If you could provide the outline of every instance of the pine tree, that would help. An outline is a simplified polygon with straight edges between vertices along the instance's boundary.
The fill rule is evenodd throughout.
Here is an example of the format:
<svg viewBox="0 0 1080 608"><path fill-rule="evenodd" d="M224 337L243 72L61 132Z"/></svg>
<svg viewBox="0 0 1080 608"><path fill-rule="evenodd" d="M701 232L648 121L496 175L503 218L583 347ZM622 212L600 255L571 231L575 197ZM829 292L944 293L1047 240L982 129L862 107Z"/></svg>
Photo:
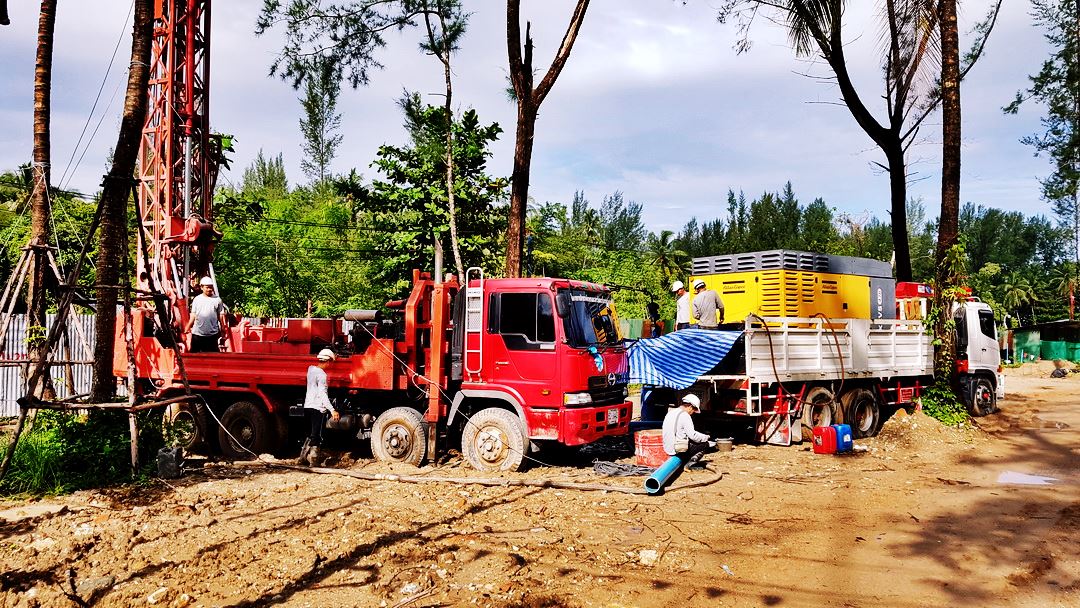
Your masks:
<svg viewBox="0 0 1080 608"><path fill-rule="evenodd" d="M338 133L342 116L337 112L337 102L340 92L340 77L334 73L328 65L323 65L317 76L306 80L304 84L304 96L301 100L304 114L299 123L304 142L303 148L304 156L301 162L301 167L305 173L313 182L322 183L329 177L329 167L343 138L342 134Z"/></svg>

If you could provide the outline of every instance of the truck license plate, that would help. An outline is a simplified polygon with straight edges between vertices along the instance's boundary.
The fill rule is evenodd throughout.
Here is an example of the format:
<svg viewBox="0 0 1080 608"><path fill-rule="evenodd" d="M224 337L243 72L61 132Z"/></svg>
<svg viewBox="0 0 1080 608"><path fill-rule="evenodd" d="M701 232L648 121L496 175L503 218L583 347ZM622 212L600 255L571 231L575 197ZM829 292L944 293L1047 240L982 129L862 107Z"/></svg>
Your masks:
<svg viewBox="0 0 1080 608"><path fill-rule="evenodd" d="M618 424L618 408L612 408L607 411L607 424L611 425L612 424Z"/></svg>

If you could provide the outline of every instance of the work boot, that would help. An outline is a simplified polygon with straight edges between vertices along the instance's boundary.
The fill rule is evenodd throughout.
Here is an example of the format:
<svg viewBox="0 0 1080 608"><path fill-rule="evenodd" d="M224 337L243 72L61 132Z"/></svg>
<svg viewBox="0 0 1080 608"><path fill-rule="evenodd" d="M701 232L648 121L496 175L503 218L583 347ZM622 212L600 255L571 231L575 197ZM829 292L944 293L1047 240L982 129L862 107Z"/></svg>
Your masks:
<svg viewBox="0 0 1080 608"><path fill-rule="evenodd" d="M699 464L704 454L703 452L697 452L688 459L686 467L689 468Z"/></svg>
<svg viewBox="0 0 1080 608"><path fill-rule="evenodd" d="M310 466L315 467L321 466L322 462L322 457L318 446L312 446L309 451L307 455L307 461Z"/></svg>
<svg viewBox="0 0 1080 608"><path fill-rule="evenodd" d="M302 466L306 466L308 463L308 458L312 447L309 443L305 442L301 450L300 454L298 458L297 463Z"/></svg>

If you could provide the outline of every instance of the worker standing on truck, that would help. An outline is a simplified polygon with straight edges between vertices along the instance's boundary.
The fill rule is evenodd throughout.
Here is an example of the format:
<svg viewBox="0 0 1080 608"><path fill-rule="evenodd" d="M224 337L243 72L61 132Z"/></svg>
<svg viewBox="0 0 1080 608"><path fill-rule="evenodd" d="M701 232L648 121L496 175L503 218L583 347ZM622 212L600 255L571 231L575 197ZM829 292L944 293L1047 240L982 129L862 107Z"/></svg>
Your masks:
<svg viewBox="0 0 1080 608"><path fill-rule="evenodd" d="M688 394L683 396L678 407L671 407L664 419L662 427L662 438L664 451L669 456L678 456L686 464L697 462L703 452L716 445L707 434L696 431L692 418L692 414L700 412L700 400L696 395Z"/></svg>
<svg viewBox="0 0 1080 608"><path fill-rule="evenodd" d="M706 289L705 281L701 279L696 279L693 284L695 295L693 299L693 310L694 316L698 321L698 329L717 329L724 319L724 305L718 294L714 290Z"/></svg>
<svg viewBox="0 0 1080 608"><path fill-rule="evenodd" d="M223 341L225 329L227 325L224 315L225 307L221 299L214 294L214 281L209 277L203 277L199 282L201 293L192 300L185 332L191 334L190 352L194 353L205 352L220 352L219 341Z"/></svg>
<svg viewBox="0 0 1080 608"><path fill-rule="evenodd" d="M328 417L332 417L336 421L340 419L340 414L331 404L328 394L328 382L326 370L337 357L331 349L323 349L317 355L318 363L309 367L307 371L307 379L304 409L308 417L310 425L310 433L301 451L299 463L314 466L321 464L321 458L320 449L323 431Z"/></svg>
<svg viewBox="0 0 1080 608"><path fill-rule="evenodd" d="M690 324L690 297L681 281L675 280L671 287L671 290L677 299L677 309L675 330L680 330L689 328Z"/></svg>

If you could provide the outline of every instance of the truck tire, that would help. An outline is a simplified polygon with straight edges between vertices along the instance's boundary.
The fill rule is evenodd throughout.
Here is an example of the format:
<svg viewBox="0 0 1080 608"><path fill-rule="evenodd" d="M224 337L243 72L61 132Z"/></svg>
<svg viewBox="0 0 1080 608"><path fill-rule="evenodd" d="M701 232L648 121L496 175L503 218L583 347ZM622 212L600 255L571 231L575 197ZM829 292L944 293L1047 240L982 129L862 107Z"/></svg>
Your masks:
<svg viewBox="0 0 1080 608"><path fill-rule="evenodd" d="M253 460L260 454L266 453L275 449L279 440L275 426L271 421L269 413L263 408L249 401L238 401L229 406L221 417L221 425L218 429L218 437L223 457L230 460Z"/></svg>
<svg viewBox="0 0 1080 608"><path fill-rule="evenodd" d="M809 391L802 405L802 415L803 437L805 441L812 437L813 428L819 426L827 426L838 423L841 419L839 407L832 392L826 387L813 387Z"/></svg>
<svg viewBox="0 0 1080 608"><path fill-rule="evenodd" d="M183 448L187 453L206 453L210 451L207 431L209 427L208 422L209 417L204 403L198 401L194 402L169 404L165 409L162 422L163 428L163 434L168 444Z"/></svg>
<svg viewBox="0 0 1080 608"><path fill-rule="evenodd" d="M968 398L968 410L970 415L977 417L985 416L994 412L997 410L996 401L996 393L990 380L984 377L976 377L971 380Z"/></svg>
<svg viewBox="0 0 1080 608"><path fill-rule="evenodd" d="M371 431L371 450L375 459L384 462L398 462L418 466L423 462L427 454L428 434L428 427L421 413L409 407L394 407L377 416Z"/></svg>
<svg viewBox="0 0 1080 608"><path fill-rule="evenodd" d="M881 408L880 401L873 391L862 388L848 390L841 398L844 411L845 421L851 426L853 438L858 439L875 436L880 429L881 421Z"/></svg>
<svg viewBox="0 0 1080 608"><path fill-rule="evenodd" d="M472 467L480 471L517 471L522 467L526 447L524 429L518 414L499 408L488 408L478 412L466 421L462 434L462 450L466 459Z"/></svg>

